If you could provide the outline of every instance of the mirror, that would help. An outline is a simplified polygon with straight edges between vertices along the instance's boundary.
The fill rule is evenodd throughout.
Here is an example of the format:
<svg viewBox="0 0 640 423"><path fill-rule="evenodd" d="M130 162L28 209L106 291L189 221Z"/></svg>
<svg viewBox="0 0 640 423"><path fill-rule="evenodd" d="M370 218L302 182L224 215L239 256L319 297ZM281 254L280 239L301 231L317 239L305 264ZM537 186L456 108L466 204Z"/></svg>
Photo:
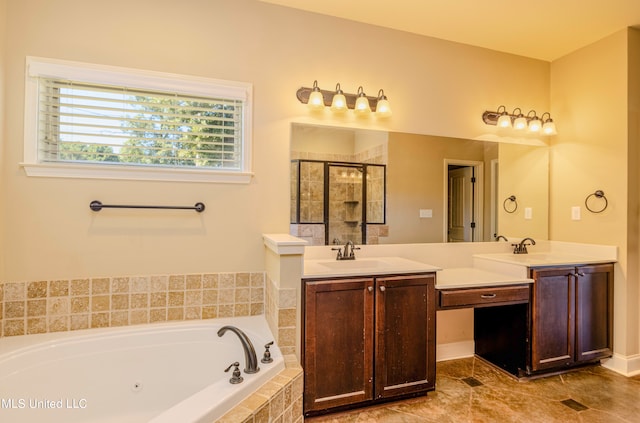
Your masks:
<svg viewBox="0 0 640 423"><path fill-rule="evenodd" d="M502 143L414 134L299 124L294 123L291 134L291 234L306 239L313 245L340 243L349 237L367 244L383 244L468 241L493 241L497 235L548 239L548 146ZM340 164L344 166L383 165L375 168L378 181L383 180L376 188L378 210L377 219L356 220L353 216L354 198L341 200L347 207L330 209L324 206L330 201L324 192L332 190L330 181L318 163ZM343 221L362 238L354 238L353 233L329 234L332 219ZM303 208L305 198L316 207ZM305 213L310 219L300 218ZM338 174L352 175L342 171Z"/></svg>

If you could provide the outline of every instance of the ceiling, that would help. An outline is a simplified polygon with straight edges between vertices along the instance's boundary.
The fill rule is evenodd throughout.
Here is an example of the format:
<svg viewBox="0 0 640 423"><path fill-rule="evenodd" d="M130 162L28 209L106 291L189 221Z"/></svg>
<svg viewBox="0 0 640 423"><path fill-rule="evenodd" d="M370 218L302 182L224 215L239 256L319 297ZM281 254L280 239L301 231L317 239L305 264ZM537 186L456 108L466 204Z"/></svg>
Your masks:
<svg viewBox="0 0 640 423"><path fill-rule="evenodd" d="M640 0L538 0L534 2L496 0L490 1L466 0L260 0L266 2L399 30L547 61L552 61L627 27L635 26L640 28Z"/></svg>

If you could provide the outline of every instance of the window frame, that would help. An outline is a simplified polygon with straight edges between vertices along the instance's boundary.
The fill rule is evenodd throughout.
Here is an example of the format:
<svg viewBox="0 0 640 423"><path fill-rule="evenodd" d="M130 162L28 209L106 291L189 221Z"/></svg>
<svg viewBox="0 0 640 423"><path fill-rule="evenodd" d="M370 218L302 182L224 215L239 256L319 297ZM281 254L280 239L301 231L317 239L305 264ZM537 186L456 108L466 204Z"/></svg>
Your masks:
<svg viewBox="0 0 640 423"><path fill-rule="evenodd" d="M104 65L92 64L28 56L26 60L25 85L24 154L22 165L27 176L98 179L113 179L194 182L249 183L253 174L251 170L252 132L252 83L240 82ZM49 162L39 162L37 157L38 145L38 131L39 77L62 78L79 82L124 86L132 88L153 90L243 100L242 139L242 155L240 171L205 168L182 168L166 166L141 166L117 164L102 165L97 164Z"/></svg>

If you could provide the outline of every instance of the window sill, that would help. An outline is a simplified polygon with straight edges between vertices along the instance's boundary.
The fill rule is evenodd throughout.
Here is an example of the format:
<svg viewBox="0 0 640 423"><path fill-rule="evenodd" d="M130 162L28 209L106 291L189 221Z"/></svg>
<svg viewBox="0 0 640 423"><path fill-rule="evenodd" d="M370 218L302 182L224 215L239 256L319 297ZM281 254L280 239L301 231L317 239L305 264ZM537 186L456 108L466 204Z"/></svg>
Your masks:
<svg viewBox="0 0 640 423"><path fill-rule="evenodd" d="M179 182L220 183L248 184L254 173L246 172L220 171L193 169L182 169L116 166L86 165L38 163L20 163L28 177L36 177L72 178L93 179L132 180Z"/></svg>

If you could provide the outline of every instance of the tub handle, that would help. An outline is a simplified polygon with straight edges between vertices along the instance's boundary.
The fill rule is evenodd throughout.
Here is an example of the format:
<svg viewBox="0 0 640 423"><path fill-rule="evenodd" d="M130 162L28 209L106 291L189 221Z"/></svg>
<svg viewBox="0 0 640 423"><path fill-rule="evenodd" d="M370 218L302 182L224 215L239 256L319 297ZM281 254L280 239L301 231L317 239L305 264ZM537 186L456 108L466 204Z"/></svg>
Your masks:
<svg viewBox="0 0 640 423"><path fill-rule="evenodd" d="M223 371L227 372L233 367L235 367L233 371L232 376L228 381L232 384L237 384L242 382L243 381L243 377L241 376L241 372L239 369L239 362L235 362L230 365Z"/></svg>
<svg viewBox="0 0 640 423"><path fill-rule="evenodd" d="M265 349L265 351L261 360L262 363L269 363L273 362L269 348L274 344L274 341L272 341L264 345Z"/></svg>

